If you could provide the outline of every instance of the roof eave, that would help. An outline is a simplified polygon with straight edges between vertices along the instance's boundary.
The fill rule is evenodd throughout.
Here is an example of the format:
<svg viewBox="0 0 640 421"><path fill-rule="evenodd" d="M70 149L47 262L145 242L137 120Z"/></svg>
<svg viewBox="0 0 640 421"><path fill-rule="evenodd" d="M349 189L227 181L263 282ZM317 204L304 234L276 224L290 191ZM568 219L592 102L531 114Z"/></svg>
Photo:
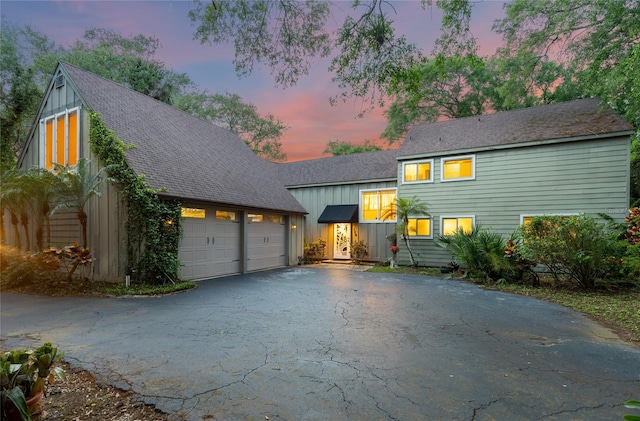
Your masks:
<svg viewBox="0 0 640 421"><path fill-rule="evenodd" d="M511 149L536 146L564 143L602 139L616 137L630 136L635 132L632 130L621 131L599 134L592 134L580 136L539 140L519 143L495 145L479 147L437 151L422 153L416 153L408 155L398 155L398 161L402 161L421 158L428 158L447 155L457 155L497 150Z"/></svg>

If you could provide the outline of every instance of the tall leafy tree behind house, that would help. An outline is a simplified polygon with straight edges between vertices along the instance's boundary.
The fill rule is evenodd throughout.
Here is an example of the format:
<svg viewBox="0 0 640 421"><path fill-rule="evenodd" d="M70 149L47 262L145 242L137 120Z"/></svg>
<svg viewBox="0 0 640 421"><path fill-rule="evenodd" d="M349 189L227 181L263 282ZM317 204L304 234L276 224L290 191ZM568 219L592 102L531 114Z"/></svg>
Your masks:
<svg viewBox="0 0 640 421"><path fill-rule="evenodd" d="M271 114L261 115L254 104L243 102L239 95L230 93L220 94L210 94L199 92L183 94L177 98L175 106L197 117L225 128L241 137L257 155L272 161L283 161L287 159L280 139L282 135L288 128L281 120Z"/></svg>
<svg viewBox="0 0 640 421"><path fill-rule="evenodd" d="M374 143L367 139L363 145L357 145L350 142L337 140L335 141L329 141L323 153L325 154L329 154L333 156L348 155L366 152L380 151L382 148Z"/></svg>

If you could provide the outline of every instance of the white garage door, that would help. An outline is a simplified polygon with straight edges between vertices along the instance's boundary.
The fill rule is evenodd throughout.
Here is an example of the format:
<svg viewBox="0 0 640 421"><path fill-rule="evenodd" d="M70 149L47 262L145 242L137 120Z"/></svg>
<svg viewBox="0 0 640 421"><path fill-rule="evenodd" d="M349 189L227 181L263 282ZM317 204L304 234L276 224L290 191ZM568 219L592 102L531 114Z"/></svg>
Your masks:
<svg viewBox="0 0 640 421"><path fill-rule="evenodd" d="M183 233L179 251L179 257L181 261L181 279L188 280L195 280L240 273L240 228L239 215L231 211L217 210L210 208L183 208L183 217L182 221Z"/></svg>
<svg viewBox="0 0 640 421"><path fill-rule="evenodd" d="M263 214L248 214L248 238L247 271L254 271L286 266L286 232L285 218L282 216Z"/></svg>

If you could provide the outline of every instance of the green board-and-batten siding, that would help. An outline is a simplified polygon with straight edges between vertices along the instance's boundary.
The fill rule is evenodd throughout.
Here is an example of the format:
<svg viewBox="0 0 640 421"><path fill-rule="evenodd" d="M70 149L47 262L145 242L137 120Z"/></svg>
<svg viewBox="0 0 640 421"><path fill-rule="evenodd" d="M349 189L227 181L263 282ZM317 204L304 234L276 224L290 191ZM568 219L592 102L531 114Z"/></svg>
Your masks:
<svg viewBox="0 0 640 421"><path fill-rule="evenodd" d="M317 222L319 217L328 205L359 204L360 190L377 190L396 189L397 185L395 181L314 186L310 187L289 187L289 191L308 212L305 218L304 238L308 243L323 238L327 243L326 253L328 258L332 257L333 238L332 225ZM389 246L386 236L394 232L395 223L389 222L381 223L361 223L353 224L356 235L352 236L352 241L363 241L367 244L369 253L368 260L383 261L391 257Z"/></svg>
<svg viewBox="0 0 640 421"><path fill-rule="evenodd" d="M398 197L411 197L416 195L429 204L433 227L433 240L412 240L413 248L421 265L436 266L445 264L452 258L449 253L437 245L441 215L475 215L475 223L507 236L519 226L521 215L592 213L607 213L617 221L622 221L627 214L629 195L629 137L619 137L480 152L475 153L475 180L440 182L440 157L434 159L434 182L419 184L398 184ZM401 263L406 263L407 256L401 252ZM399 166L399 180L401 180L402 161Z"/></svg>
<svg viewBox="0 0 640 421"><path fill-rule="evenodd" d="M88 216L87 241L96 258L92 270L92 275L95 279L124 280L127 265L126 258L126 235L124 225L126 214L115 186L105 182L99 188L102 196L90 199L85 210ZM61 87L50 86L50 89L42 104L32 132L18 166L23 170L40 165L40 129L39 120L46 117L80 106L80 158L92 159L92 171L98 171L99 161L91 152L89 140L89 128L88 109L68 79ZM51 223L51 245L62 246L76 242L81 243L81 228L73 210L53 216Z"/></svg>

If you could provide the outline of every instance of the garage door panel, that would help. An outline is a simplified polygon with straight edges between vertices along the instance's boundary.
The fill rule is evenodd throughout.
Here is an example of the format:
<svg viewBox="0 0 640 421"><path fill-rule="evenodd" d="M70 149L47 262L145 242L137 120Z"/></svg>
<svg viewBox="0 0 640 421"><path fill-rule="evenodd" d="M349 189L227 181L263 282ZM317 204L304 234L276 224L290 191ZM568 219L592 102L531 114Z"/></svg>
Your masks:
<svg viewBox="0 0 640 421"><path fill-rule="evenodd" d="M286 235L286 226L279 222L272 222L271 218L267 216L259 223L251 223L248 227L248 239L249 243L247 248L248 252L247 269L250 271L261 270L285 266L286 261L285 257Z"/></svg>

